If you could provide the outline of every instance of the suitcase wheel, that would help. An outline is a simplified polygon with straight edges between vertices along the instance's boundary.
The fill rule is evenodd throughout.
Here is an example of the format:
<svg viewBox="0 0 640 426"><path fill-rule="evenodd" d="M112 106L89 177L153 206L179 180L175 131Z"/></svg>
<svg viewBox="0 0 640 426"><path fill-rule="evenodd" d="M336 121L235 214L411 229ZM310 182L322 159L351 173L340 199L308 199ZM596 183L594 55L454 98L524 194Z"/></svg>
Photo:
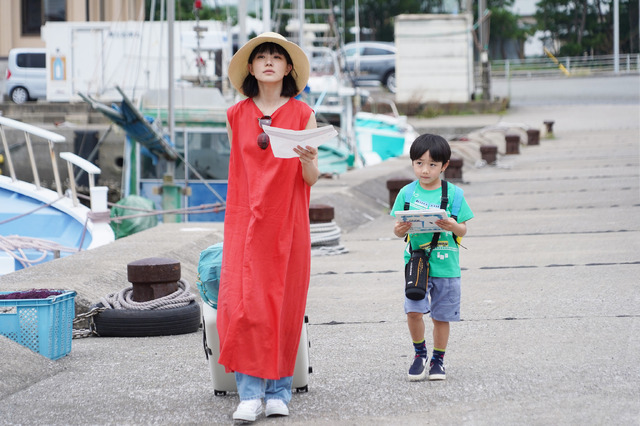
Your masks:
<svg viewBox="0 0 640 426"><path fill-rule="evenodd" d="M226 391L214 390L214 395L217 396L224 396L228 393Z"/></svg>
<svg viewBox="0 0 640 426"><path fill-rule="evenodd" d="M304 387L300 387L296 388L296 392L299 393L304 392L308 392L308 387L306 384Z"/></svg>

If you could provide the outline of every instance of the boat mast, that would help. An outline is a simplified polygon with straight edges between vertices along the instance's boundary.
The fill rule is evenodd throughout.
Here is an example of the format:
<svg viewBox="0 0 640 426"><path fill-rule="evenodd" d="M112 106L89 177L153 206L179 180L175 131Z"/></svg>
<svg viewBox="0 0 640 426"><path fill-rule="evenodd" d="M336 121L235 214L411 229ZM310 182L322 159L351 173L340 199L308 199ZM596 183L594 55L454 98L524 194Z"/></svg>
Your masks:
<svg viewBox="0 0 640 426"><path fill-rule="evenodd" d="M263 32L267 32L271 31L271 10L270 0L263 0L262 3L262 16L263 28Z"/></svg>
<svg viewBox="0 0 640 426"><path fill-rule="evenodd" d="M174 32L175 10L175 0L167 0L168 45L168 132L170 141L175 142L175 116L174 112L175 96L174 73ZM181 196L180 187L175 184L175 160L173 161L167 161L167 170L163 177L162 192L162 202L163 210L175 210L181 207ZM165 223L174 222L181 222L180 216L173 214L163 214L163 220Z"/></svg>
<svg viewBox="0 0 640 426"><path fill-rule="evenodd" d="M167 0L167 12L168 34L168 123L169 137L171 141L175 141L175 131L174 102L175 97L174 76L174 32L175 10L175 0ZM175 164L171 162L167 172L173 174Z"/></svg>

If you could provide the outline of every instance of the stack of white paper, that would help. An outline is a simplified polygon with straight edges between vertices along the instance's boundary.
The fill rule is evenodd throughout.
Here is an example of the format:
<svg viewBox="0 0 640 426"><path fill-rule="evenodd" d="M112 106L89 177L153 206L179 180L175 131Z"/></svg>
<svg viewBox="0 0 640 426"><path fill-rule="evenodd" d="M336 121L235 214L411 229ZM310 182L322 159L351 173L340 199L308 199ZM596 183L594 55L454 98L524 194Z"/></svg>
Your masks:
<svg viewBox="0 0 640 426"><path fill-rule="evenodd" d="M316 148L334 137L338 134L333 126L329 125L313 129L297 131L287 129L283 129L269 126L263 126L263 130L270 137L270 145L274 156L278 158L293 158L298 156L293 149L299 145L303 147L311 146Z"/></svg>
<svg viewBox="0 0 640 426"><path fill-rule="evenodd" d="M442 219L446 219L448 216L445 210L439 209L426 209L422 210L403 210L394 212L396 219L401 222L409 222L413 225L407 233L422 233L445 232L435 224L436 221Z"/></svg>

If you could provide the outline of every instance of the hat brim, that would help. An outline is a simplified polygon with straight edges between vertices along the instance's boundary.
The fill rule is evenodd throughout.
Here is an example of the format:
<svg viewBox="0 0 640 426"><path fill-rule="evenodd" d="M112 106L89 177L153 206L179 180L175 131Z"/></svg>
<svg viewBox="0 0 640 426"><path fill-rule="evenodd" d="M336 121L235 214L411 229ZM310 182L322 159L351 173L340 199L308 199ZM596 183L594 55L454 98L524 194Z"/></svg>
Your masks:
<svg viewBox="0 0 640 426"><path fill-rule="evenodd" d="M276 43L285 49L291 58L293 65L292 77L294 78L298 91L297 95L301 93L308 83L310 68L308 57L298 45L289 41L280 34L272 32L268 32L259 35L250 40L235 53L230 62L228 69L228 76L231 83L236 90L242 94L245 95L242 89L243 82L249 73L248 68L248 63L249 57L253 50L262 43L269 42Z"/></svg>

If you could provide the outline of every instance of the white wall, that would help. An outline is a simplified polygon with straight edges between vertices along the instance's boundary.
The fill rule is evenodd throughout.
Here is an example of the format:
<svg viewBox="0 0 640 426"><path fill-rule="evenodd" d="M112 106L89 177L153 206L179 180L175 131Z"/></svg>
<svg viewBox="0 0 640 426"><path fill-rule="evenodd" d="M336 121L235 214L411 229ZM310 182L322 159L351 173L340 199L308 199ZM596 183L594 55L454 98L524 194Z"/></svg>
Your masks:
<svg viewBox="0 0 640 426"><path fill-rule="evenodd" d="M473 76L473 41L471 32L472 16L466 13L455 15L430 14L398 15L395 20L396 68L397 88L396 99L400 103L415 102L421 103L428 102L468 102L474 89Z"/></svg>
<svg viewBox="0 0 640 426"><path fill-rule="evenodd" d="M166 22L129 22L47 22L42 28L42 37L47 47L47 101L80 101L79 92L102 100L121 99L114 86L119 86L129 95L138 95L147 90L168 88L168 31ZM174 25L174 75L177 80L183 76L197 76L196 61L195 21L176 21ZM230 44L222 23L216 21L201 21L200 26L209 28L201 41L201 49L223 49L223 57L230 57ZM203 51L202 56L207 63L206 75L214 76L213 60ZM63 73L55 67L57 59L62 60ZM222 65L226 74L226 65Z"/></svg>

